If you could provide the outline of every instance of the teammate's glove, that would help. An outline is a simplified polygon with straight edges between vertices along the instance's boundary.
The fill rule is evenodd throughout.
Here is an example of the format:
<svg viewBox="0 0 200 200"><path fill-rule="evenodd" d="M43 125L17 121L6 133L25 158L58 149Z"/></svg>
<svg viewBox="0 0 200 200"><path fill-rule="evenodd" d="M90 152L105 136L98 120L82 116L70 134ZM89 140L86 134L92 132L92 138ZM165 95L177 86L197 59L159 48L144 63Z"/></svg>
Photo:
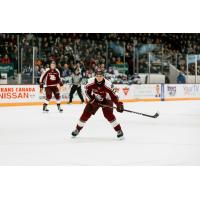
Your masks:
<svg viewBox="0 0 200 200"><path fill-rule="evenodd" d="M60 87L62 87L64 85L62 81L59 82Z"/></svg>
<svg viewBox="0 0 200 200"><path fill-rule="evenodd" d="M116 108L117 112L121 112L121 114L124 110L124 107L122 102L118 102L117 105L117 110Z"/></svg>
<svg viewBox="0 0 200 200"><path fill-rule="evenodd" d="M40 94L43 94L43 88L40 88Z"/></svg>
<svg viewBox="0 0 200 200"><path fill-rule="evenodd" d="M40 88L43 88L44 87L44 83L41 82L40 84Z"/></svg>
<svg viewBox="0 0 200 200"><path fill-rule="evenodd" d="M57 84L57 87L60 92L61 86L60 84L59 84Z"/></svg>

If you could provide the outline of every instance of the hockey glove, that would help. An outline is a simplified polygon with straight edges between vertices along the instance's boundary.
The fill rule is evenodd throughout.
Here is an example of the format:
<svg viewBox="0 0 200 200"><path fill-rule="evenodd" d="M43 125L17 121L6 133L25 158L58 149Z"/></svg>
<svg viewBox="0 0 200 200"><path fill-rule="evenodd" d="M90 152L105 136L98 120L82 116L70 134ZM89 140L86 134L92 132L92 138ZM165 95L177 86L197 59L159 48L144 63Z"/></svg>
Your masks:
<svg viewBox="0 0 200 200"><path fill-rule="evenodd" d="M43 94L43 88L40 88L40 94Z"/></svg>
<svg viewBox="0 0 200 200"><path fill-rule="evenodd" d="M117 110L116 108L117 112L121 112L121 114L124 110L124 107L122 102L118 102L117 105Z"/></svg>

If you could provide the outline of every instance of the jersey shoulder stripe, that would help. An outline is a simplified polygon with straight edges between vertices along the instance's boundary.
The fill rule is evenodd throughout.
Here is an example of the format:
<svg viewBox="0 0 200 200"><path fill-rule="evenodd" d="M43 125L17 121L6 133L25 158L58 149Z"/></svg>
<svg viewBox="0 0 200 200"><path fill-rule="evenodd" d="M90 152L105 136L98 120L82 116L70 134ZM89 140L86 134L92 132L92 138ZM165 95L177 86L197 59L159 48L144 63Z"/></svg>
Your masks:
<svg viewBox="0 0 200 200"><path fill-rule="evenodd" d="M118 95L117 96L115 89L114 91L114 86L113 85L109 80L105 79L105 88L106 88L117 98L119 98Z"/></svg>
<svg viewBox="0 0 200 200"><path fill-rule="evenodd" d="M109 80L105 79L105 87L106 87L112 90L113 86L111 82Z"/></svg>
<svg viewBox="0 0 200 200"><path fill-rule="evenodd" d="M89 78L87 84L86 83L85 88L87 88L92 85L95 84L95 78L93 77L94 78Z"/></svg>
<svg viewBox="0 0 200 200"><path fill-rule="evenodd" d="M58 73L60 77L60 71L56 68L55 69Z"/></svg>
<svg viewBox="0 0 200 200"><path fill-rule="evenodd" d="M49 72L50 68L46 68L40 78L40 82L44 81L43 80L43 77L46 76L47 73Z"/></svg>
<svg viewBox="0 0 200 200"><path fill-rule="evenodd" d="M44 72L46 72L50 70L50 68L46 68Z"/></svg>

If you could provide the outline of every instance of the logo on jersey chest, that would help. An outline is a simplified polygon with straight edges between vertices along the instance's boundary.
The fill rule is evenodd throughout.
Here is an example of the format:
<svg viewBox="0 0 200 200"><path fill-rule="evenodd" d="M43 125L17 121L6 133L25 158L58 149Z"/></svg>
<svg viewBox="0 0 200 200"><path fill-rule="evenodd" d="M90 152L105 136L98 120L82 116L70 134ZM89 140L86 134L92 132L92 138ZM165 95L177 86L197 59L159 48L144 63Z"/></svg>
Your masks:
<svg viewBox="0 0 200 200"><path fill-rule="evenodd" d="M130 88L126 87L122 89L124 90L123 91L126 96L127 96L127 95L129 91L129 89Z"/></svg>
<svg viewBox="0 0 200 200"><path fill-rule="evenodd" d="M56 76L54 74L50 74L49 76L50 80L55 81L56 80Z"/></svg>

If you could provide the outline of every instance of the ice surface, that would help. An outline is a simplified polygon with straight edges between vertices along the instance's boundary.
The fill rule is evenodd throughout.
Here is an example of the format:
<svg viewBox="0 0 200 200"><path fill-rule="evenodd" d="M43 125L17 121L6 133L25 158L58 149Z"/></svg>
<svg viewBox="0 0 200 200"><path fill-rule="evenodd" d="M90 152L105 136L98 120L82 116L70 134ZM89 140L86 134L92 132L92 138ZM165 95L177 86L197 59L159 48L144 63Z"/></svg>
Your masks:
<svg viewBox="0 0 200 200"><path fill-rule="evenodd" d="M184 101L180 102L176 101L174 102L150 102L126 103L125 108L149 114L154 114L158 109L161 115L156 119L150 118L128 113L115 113L122 127L125 134L125 140L120 141L116 139L116 134L109 123L103 117L101 110L94 116L90 119L78 137L74 139L71 138L71 133L74 129L85 105L63 105L64 113L58 113L56 106L49 106L51 112L47 114L42 113L41 106L19 107L0 107L0 165L200 165L200 101Z"/></svg>

